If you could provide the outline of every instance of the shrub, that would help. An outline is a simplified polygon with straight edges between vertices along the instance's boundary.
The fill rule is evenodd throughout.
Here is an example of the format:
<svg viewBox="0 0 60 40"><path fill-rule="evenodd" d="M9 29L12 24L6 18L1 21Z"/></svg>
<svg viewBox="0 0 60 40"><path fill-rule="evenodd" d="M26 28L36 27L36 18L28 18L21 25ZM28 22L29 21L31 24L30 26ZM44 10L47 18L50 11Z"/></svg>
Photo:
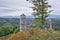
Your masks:
<svg viewBox="0 0 60 40"><path fill-rule="evenodd" d="M0 37L5 36L11 34L16 33L20 30L19 29L13 26L5 25L1 27L0 28Z"/></svg>

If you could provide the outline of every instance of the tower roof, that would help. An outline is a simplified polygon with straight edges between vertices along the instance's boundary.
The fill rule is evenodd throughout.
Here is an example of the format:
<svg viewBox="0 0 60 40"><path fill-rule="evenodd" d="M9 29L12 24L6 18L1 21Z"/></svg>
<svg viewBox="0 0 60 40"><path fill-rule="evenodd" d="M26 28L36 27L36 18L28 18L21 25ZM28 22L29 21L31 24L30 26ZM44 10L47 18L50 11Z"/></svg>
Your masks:
<svg viewBox="0 0 60 40"><path fill-rule="evenodd" d="M27 16L25 14L21 14L21 16Z"/></svg>

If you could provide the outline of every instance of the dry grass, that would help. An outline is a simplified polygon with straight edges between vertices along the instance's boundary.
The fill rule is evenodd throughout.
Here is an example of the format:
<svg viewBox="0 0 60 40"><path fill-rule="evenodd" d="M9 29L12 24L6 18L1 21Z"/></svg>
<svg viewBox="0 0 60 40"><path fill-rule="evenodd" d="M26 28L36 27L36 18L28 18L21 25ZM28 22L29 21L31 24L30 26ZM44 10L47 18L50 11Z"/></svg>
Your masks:
<svg viewBox="0 0 60 40"><path fill-rule="evenodd" d="M6 36L0 37L0 40L5 40L11 36L12 35L10 35Z"/></svg>
<svg viewBox="0 0 60 40"><path fill-rule="evenodd" d="M60 40L60 32L58 31L49 31L46 29L47 30L44 29L34 28L27 31L23 32L20 32L16 34L12 34L11 36L7 37L6 36L7 40ZM6 38L2 39L5 40L5 39Z"/></svg>

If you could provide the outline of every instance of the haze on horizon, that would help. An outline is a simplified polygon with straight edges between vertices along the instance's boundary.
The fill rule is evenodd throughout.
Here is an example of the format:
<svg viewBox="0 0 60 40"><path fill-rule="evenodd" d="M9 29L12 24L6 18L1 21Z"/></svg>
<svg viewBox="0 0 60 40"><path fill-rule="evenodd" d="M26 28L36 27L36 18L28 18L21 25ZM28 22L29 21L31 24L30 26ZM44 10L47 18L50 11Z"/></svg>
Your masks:
<svg viewBox="0 0 60 40"><path fill-rule="evenodd" d="M32 16L31 15L33 11L30 7L33 6L33 5L25 0L0 0L0 16L20 16L22 13L28 16ZM49 4L53 7L51 9L55 10L49 14L53 15L60 15L60 0L52 0L54 1L50 0L49 0Z"/></svg>

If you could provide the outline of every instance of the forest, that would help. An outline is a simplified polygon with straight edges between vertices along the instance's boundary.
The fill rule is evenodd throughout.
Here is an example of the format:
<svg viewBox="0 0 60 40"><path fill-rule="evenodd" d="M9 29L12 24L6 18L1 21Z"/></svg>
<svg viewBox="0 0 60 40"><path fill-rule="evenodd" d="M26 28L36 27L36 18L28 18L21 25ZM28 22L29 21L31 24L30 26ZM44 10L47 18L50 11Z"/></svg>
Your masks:
<svg viewBox="0 0 60 40"><path fill-rule="evenodd" d="M0 18L0 38L2 36L6 36L6 35L15 33L19 32L19 29L20 25L19 27L20 23L20 19L18 18ZM54 30L58 30L59 32L60 28L60 19L57 19L53 18L55 19L51 18L52 22L52 25ZM27 23L27 24L31 24L33 19L35 18L28 18L26 19ZM34 24L34 23L33 22L33 24Z"/></svg>

